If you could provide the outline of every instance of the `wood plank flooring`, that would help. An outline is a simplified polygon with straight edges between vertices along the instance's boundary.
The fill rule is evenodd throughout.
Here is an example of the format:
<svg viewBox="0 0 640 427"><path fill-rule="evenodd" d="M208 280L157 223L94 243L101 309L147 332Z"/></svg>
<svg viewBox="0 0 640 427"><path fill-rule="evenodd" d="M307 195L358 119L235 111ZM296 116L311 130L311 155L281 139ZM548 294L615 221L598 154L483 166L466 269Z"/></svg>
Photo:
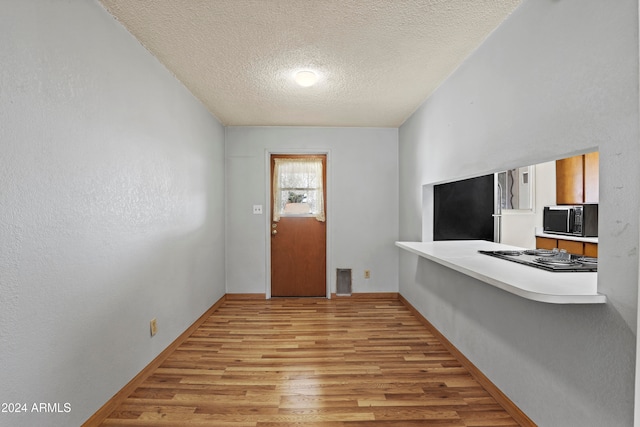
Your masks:
<svg viewBox="0 0 640 427"><path fill-rule="evenodd" d="M102 426L201 426L266 427L289 426L444 426L448 427L517 426L516 422L398 299L337 298L329 300L319 299L227 300L122 403L103 421Z"/></svg>

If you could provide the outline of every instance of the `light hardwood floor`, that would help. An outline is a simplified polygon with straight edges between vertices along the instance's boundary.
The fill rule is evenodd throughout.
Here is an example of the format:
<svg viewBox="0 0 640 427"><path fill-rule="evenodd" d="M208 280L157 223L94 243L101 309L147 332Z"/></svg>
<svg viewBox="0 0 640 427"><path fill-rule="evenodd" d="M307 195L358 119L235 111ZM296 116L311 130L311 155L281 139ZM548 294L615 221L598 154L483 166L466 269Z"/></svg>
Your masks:
<svg viewBox="0 0 640 427"><path fill-rule="evenodd" d="M330 300L318 299L225 300L219 308L104 420L103 426L249 426L253 427L300 426L441 426L453 427L476 426L515 426L519 425L405 305L398 299L335 298Z"/></svg>

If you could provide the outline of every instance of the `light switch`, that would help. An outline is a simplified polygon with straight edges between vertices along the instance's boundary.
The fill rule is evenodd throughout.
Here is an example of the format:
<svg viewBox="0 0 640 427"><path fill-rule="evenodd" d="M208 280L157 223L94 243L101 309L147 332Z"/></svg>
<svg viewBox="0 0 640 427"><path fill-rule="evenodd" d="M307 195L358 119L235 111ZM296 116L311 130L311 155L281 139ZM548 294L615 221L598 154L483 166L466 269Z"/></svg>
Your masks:
<svg viewBox="0 0 640 427"><path fill-rule="evenodd" d="M258 215L262 214L263 213L262 209L262 205L253 205L253 214Z"/></svg>

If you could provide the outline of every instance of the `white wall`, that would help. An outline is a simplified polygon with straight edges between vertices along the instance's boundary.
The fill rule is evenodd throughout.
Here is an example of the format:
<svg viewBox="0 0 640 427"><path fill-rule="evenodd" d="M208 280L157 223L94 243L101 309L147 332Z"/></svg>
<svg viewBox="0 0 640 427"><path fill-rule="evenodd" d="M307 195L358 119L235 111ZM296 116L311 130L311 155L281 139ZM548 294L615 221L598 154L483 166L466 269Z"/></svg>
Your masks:
<svg viewBox="0 0 640 427"><path fill-rule="evenodd" d="M71 413L39 414L0 414L0 425L23 426L45 425L68 426L81 424L224 294L224 129L214 117L95 1L5 0L0 6L0 255L0 402L38 403L70 403ZM148 322L156 317L159 333L150 339Z"/></svg>
<svg viewBox="0 0 640 427"><path fill-rule="evenodd" d="M544 206L552 205L556 205L556 174L555 161L552 161L535 165L535 180L536 184L535 195L535 215L534 226L538 228L543 228L543 214Z"/></svg>
<svg viewBox="0 0 640 427"><path fill-rule="evenodd" d="M267 276L266 272L268 213L265 208L264 215L252 215L252 206L257 203L267 207L268 181L267 152L307 151L328 152L328 166L327 235L330 257L327 261L330 273L331 292L335 292L336 268L351 268L353 275L353 292L398 292L398 254L394 244L398 234L398 162L397 129L265 127L228 127L226 138L227 202L226 243L227 293L266 293ZM371 270L371 279L364 279L364 269Z"/></svg>
<svg viewBox="0 0 640 427"><path fill-rule="evenodd" d="M600 150L600 239L599 291L607 295L608 304L600 306L559 306L523 300L409 253L400 254L400 292L430 320L540 426L627 426L633 423L634 368L638 278L639 157L638 104L638 3L634 0L603 2L596 0L525 0L506 22L433 94L399 130L400 192L400 240L420 240L422 233L422 185L481 174L528 164L534 164L593 150Z"/></svg>
<svg viewBox="0 0 640 427"><path fill-rule="evenodd" d="M536 244L535 233L536 228L542 228L542 214L544 206L556 204L556 185L555 161L551 161L535 165L533 165L533 190L534 194L533 203L533 209L529 211L523 210L502 210L502 243L524 248L534 248Z"/></svg>

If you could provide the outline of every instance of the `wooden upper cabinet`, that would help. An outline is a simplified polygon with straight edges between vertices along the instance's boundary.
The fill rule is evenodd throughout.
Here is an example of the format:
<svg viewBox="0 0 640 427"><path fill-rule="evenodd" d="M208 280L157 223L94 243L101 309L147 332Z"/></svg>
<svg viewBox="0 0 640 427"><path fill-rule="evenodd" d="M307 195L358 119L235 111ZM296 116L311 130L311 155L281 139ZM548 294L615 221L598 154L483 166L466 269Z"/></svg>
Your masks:
<svg viewBox="0 0 640 427"><path fill-rule="evenodd" d="M578 204L583 203L584 197L584 174L583 155L556 160L556 203L560 205L563 204Z"/></svg>
<svg viewBox="0 0 640 427"><path fill-rule="evenodd" d="M569 204L598 203L599 195L599 177L598 173L599 165L599 159L598 152L576 156L556 161L556 204Z"/></svg>
<svg viewBox="0 0 640 427"><path fill-rule="evenodd" d="M599 203L599 152L584 154L584 203Z"/></svg>

